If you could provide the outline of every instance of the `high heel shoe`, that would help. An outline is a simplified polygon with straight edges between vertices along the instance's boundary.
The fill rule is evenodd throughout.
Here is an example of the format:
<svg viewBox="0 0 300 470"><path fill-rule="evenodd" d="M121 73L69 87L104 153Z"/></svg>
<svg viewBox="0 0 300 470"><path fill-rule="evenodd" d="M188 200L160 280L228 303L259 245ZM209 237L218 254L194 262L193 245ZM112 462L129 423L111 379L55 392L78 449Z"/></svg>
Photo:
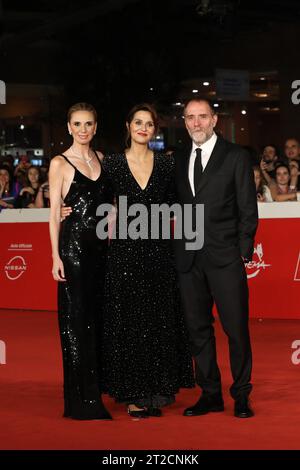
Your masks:
<svg viewBox="0 0 300 470"><path fill-rule="evenodd" d="M132 410L129 408L130 404L127 408L128 415L134 418L148 418L149 416L148 411L146 409Z"/></svg>

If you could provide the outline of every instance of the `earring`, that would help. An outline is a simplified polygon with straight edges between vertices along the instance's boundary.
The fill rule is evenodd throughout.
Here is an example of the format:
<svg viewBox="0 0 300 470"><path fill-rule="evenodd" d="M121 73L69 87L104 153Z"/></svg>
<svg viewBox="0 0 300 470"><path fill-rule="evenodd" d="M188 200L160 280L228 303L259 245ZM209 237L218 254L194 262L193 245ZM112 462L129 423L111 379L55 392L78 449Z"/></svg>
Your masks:
<svg viewBox="0 0 300 470"><path fill-rule="evenodd" d="M72 135L72 133L73 132L69 131L69 134Z"/></svg>

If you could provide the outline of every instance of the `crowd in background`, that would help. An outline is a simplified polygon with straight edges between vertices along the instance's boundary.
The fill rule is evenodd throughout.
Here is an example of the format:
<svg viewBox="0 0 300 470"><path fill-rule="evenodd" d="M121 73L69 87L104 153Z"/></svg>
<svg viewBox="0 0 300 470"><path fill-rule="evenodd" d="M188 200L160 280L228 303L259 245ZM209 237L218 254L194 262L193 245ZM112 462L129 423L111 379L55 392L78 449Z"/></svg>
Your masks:
<svg viewBox="0 0 300 470"><path fill-rule="evenodd" d="M263 202L274 202L294 201L299 200L300 182L300 144L298 140L294 138L290 138L285 141L282 155L274 145L270 144L265 146L262 150L261 157L257 161L253 161L253 167L258 201Z"/></svg>
<svg viewBox="0 0 300 470"><path fill-rule="evenodd" d="M0 157L0 212L2 209L21 208L42 208L49 207L49 196L48 173L49 165L46 163L40 166L32 165L28 156L21 157L17 165L15 165L15 158L10 155Z"/></svg>
<svg viewBox="0 0 300 470"><path fill-rule="evenodd" d="M295 138L288 138L285 142L282 151L272 144L265 145L258 154L252 147L246 147L252 158L258 202L279 202L300 200L300 142ZM16 166L15 159L12 155L0 156L0 209L23 208L49 208L49 195L48 174L49 164L46 160L41 166L32 165L28 156L21 156ZM175 151L176 147L169 147L164 151L166 158Z"/></svg>

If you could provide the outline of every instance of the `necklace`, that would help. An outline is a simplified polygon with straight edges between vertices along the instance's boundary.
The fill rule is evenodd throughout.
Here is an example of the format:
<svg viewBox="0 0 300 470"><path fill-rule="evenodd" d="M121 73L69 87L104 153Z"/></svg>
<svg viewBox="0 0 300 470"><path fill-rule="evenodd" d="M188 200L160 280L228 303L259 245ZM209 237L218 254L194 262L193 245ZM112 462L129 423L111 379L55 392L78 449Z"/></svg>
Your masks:
<svg viewBox="0 0 300 470"><path fill-rule="evenodd" d="M88 160L86 159L80 154L75 151L74 150L72 145L71 148L71 149L75 157L79 158L85 162L89 167L92 171L93 169L90 162L93 160L94 156L93 154Z"/></svg>

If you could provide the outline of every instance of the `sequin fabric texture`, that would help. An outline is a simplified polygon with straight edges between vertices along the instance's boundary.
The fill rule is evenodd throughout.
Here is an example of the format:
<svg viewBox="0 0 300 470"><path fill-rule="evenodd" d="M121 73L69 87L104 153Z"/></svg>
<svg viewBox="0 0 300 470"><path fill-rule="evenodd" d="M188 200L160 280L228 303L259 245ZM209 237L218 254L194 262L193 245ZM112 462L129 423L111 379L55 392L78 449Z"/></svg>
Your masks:
<svg viewBox="0 0 300 470"><path fill-rule="evenodd" d="M103 241L99 240L96 235L96 224L100 220L96 215L96 209L100 203L112 202L111 185L103 169L97 181L91 180L80 172L74 167L75 171L73 181L69 191L64 201L66 205L72 207L72 213L62 222L59 241L60 255L64 265L66 282L58 282L58 316L63 358L64 380L64 416L76 419L94 419L103 417L103 407L100 395L99 376L101 357L100 342L102 323L103 286L107 255L107 240Z"/></svg>
<svg viewBox="0 0 300 470"><path fill-rule="evenodd" d="M134 403L140 406L163 406L174 401L174 397L181 387L190 387L194 386L192 363L180 301L171 241L160 238L156 240L131 239L119 240L117 231L116 239L111 240L109 251L104 294L103 363L103 389L119 402ZM115 154L105 156L103 164L112 181L118 204L119 196L127 196L128 207L136 203L144 204L150 211L151 204L175 203L174 180L174 162L173 157L155 154L152 174L145 189L141 188L130 171L125 154Z"/></svg>

